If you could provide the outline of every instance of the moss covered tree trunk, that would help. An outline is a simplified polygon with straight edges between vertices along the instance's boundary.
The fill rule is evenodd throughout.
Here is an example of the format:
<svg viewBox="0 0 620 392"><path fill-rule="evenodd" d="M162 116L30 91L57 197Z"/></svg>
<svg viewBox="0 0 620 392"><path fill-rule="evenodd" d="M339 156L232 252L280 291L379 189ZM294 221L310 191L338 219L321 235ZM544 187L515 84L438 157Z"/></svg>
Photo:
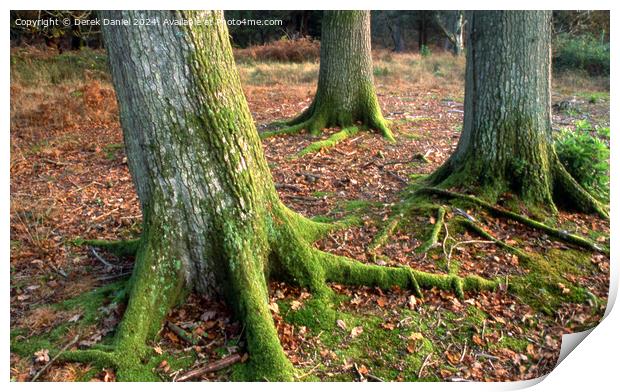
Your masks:
<svg viewBox="0 0 620 392"><path fill-rule="evenodd" d="M111 19L140 20L160 20L155 25L105 26L103 32L120 109L120 114L129 166L143 210L143 232L138 246L122 247L125 252L135 251L136 261L130 282L128 305L111 347L63 353L63 359L92 362L116 368L120 380L147 380L155 377L146 364L153 352L148 343L155 339L170 308L181 302L189 291L225 298L243 325L249 360L236 374L252 380L292 380L295 373L280 344L269 308L268 281L274 278L312 291L317 316L324 319L333 312L326 304L331 296L327 282L376 286L386 289L396 286L413 289L419 294L420 288L439 287L462 294L464 290L493 289L497 283L474 277L443 276L414 271L407 267L399 268L366 265L350 259L319 251L311 244L335 226L311 221L286 208L279 200L238 77L222 12L108 11L101 16ZM202 24L165 26L164 21L199 19Z"/></svg>
<svg viewBox="0 0 620 392"><path fill-rule="evenodd" d="M370 11L324 11L322 22L320 64L318 85L315 97L310 107L299 116L287 123L293 128L286 129L289 133L305 129L317 135L324 128L334 126L347 127L360 123L383 134L387 138L393 141L393 136L382 115L374 87L371 48Z"/></svg>
<svg viewBox="0 0 620 392"><path fill-rule="evenodd" d="M561 200L582 210L605 213L599 203L575 182L560 163L554 150L551 132L550 89L551 11L473 11L468 18L469 37L466 68L465 109L463 131L455 152L431 177L432 183L450 186L475 186L476 192L485 194L493 198L506 191L512 191L534 205L555 207L554 200Z"/></svg>

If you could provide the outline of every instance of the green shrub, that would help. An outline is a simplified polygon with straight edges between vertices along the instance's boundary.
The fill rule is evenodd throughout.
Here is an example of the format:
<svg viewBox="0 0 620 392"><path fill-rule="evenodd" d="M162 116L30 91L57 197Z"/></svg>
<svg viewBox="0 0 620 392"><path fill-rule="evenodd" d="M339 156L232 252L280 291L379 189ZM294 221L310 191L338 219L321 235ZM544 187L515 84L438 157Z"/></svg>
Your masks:
<svg viewBox="0 0 620 392"><path fill-rule="evenodd" d="M587 120L581 120L576 122L574 130L564 129L556 135L555 146L559 159L577 182L599 199L607 201L609 197L609 128L593 127Z"/></svg>
<svg viewBox="0 0 620 392"><path fill-rule="evenodd" d="M430 49L427 45L422 45L420 48L420 53L422 57L427 57L431 55L432 53Z"/></svg>
<svg viewBox="0 0 620 392"><path fill-rule="evenodd" d="M599 75L610 76L610 46L609 42L604 42L590 35L572 36L565 34L561 34L556 37L554 44L553 66L555 70L559 71L568 70L582 70L593 76Z"/></svg>

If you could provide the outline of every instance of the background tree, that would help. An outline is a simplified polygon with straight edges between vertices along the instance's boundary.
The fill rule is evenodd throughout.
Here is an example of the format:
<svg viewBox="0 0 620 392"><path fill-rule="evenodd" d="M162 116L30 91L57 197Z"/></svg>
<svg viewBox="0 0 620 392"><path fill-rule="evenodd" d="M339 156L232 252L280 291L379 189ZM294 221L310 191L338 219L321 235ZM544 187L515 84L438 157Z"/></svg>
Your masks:
<svg viewBox="0 0 620 392"><path fill-rule="evenodd" d="M506 191L513 191L531 205L548 206L555 210L554 200L561 201L587 212L597 211L602 215L607 215L602 206L573 179L560 162L554 149L551 133L550 90L551 11L474 11L468 18L469 35L466 70L465 109L463 131L456 150L452 155L430 178L431 183L447 186L463 186L494 198Z"/></svg>
<svg viewBox="0 0 620 392"><path fill-rule="evenodd" d="M237 74L223 14L215 11L183 12L159 11L105 11L102 16L112 19L160 19L158 26L106 26L103 31L118 99L128 162L143 211L143 230L140 240L131 242L88 242L114 251L135 254L135 266L128 288L129 300L112 347L64 353L64 359L95 362L99 365L116 367L118 379L146 380L154 377L146 363L151 352L147 343L155 338L169 309L182 300L189 291L225 298L242 323L249 354L248 364L238 369L237 376L259 380L293 380L293 369L282 348L269 310L267 281L272 278L309 288L314 297L307 305L317 318L331 320L327 326L333 329L336 315L329 305L331 291L325 282L376 286L386 289L396 286L414 289L419 296L421 288L438 287L463 295L463 290L492 289L498 284L481 278L422 273L406 267L398 268L363 264L354 260L320 251L311 245L321 235L338 226L313 222L288 209L280 202ZM163 26L163 19L207 19L205 25Z"/></svg>
<svg viewBox="0 0 620 392"><path fill-rule="evenodd" d="M454 55L458 56L462 54L464 43L464 29L466 21L465 20L463 11L438 11L435 15L437 25L442 31L450 43Z"/></svg>
<svg viewBox="0 0 620 392"><path fill-rule="evenodd" d="M285 123L290 127L277 131L266 133L264 137L280 134L295 133L305 129L316 135L325 127L338 126L344 128L353 126L358 122L381 133L390 140L395 140L382 115L374 86L371 48L370 25L370 11L355 11L324 11L322 22L321 47L321 59L317 89L313 102L301 115Z"/></svg>

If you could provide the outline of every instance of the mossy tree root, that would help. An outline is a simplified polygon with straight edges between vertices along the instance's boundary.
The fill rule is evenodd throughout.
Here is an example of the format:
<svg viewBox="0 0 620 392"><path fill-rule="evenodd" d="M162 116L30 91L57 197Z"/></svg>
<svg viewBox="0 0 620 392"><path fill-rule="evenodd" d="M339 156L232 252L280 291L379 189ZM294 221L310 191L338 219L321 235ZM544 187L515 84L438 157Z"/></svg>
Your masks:
<svg viewBox="0 0 620 392"><path fill-rule="evenodd" d="M275 136L296 134L306 130L312 135L318 136L323 129L334 126L340 127L344 130L350 128L357 127L354 117L348 114L338 113L324 113L316 109L317 105L313 104L297 117L284 123L287 125L283 128L259 133L262 140ZM395 138L386 121L383 117L379 109L377 104L368 109L368 113L359 119L360 126L375 130L384 137L391 142L395 142Z"/></svg>
<svg viewBox="0 0 620 392"><path fill-rule="evenodd" d="M301 157L307 154L317 152L328 149L335 146L345 140L357 134L360 128L356 127L349 127L343 129L340 131L335 133L328 138L324 140L319 141L312 143L303 149L294 156L296 157Z"/></svg>
<svg viewBox="0 0 620 392"><path fill-rule="evenodd" d="M294 135L300 133L305 130L309 130L313 134L318 133L317 129L322 129L318 128L318 124L310 120L298 124L287 126L283 128L270 131L260 132L260 138L264 140L268 138L276 136L289 135Z"/></svg>
<svg viewBox="0 0 620 392"><path fill-rule="evenodd" d="M500 280L490 280L474 275L463 277L452 274L436 274L415 270L408 267L391 267L366 264L344 257L318 251L321 257L327 281L355 286L367 286L388 289L395 287L406 289L412 289L418 297L423 297L422 289L436 288L452 292L460 298L464 298L464 293L468 291L477 291L494 290L499 286Z"/></svg>
<svg viewBox="0 0 620 392"><path fill-rule="evenodd" d="M440 206L437 210L437 214L435 220L429 239L419 246L416 250L417 253L425 253L438 244L438 238L442 228L444 221L446 211L444 207Z"/></svg>
<svg viewBox="0 0 620 392"><path fill-rule="evenodd" d="M508 244L505 242L495 237L479 225L472 221L465 219L461 218L457 218L455 223L459 224L483 238L487 240L492 241L500 247L517 256L522 260L527 261L531 260L531 258L528 254L521 250Z"/></svg>
<svg viewBox="0 0 620 392"><path fill-rule="evenodd" d="M434 194L440 196L465 200L484 208L492 214L496 216L507 218L525 225L542 231L556 238L569 244L576 245L584 248L590 250L603 253L609 256L609 249L600 246L593 241L587 239L564 231L553 228L541 222L529 218L523 215L499 208L480 199L474 196L454 192L439 188L429 187L419 188L416 192L421 193Z"/></svg>
<svg viewBox="0 0 620 392"><path fill-rule="evenodd" d="M351 285L379 287L387 290L396 286L413 291L415 295L422 297L422 290L435 287L453 292L461 299L467 291L494 290L500 283L475 276L464 277L427 273L406 267L390 267L364 264L356 260L321 251L312 246L312 242L337 226L313 222L291 211L280 204L275 204L268 219L265 248L257 249L251 245L252 235L237 244L234 266L251 266L231 270L230 286L226 294L235 299L234 307L243 324L250 360L236 370L238 376L247 380L294 381L294 369L283 350L268 305L267 279L276 279L311 289L315 301L328 304L332 293L327 283L331 282ZM185 295L186 289L181 267L174 257L174 234L157 232L146 229L137 254L127 309L116 333L113 345L107 348L66 352L61 359L67 361L91 362L103 366L111 366L117 369L117 380L158 380L147 364L151 355L149 344L157 335L168 311ZM266 272L262 266L265 259L269 260ZM322 311L330 311L330 305L321 306ZM155 227L167 227L164 223Z"/></svg>
<svg viewBox="0 0 620 392"><path fill-rule="evenodd" d="M175 235L170 229L154 230L153 228L169 227L166 223L144 225L145 229L140 240L132 243L137 245L135 266L129 282L129 298L125 312L115 334L114 343L105 350L100 349L66 352L60 358L66 361L92 362L106 366L116 367L118 380L131 381L158 381L153 372L144 365L152 354L148 343L156 337L169 310L186 295L185 284L180 262L175 256ZM110 242L88 241L90 245L106 247L111 250L122 242Z"/></svg>
<svg viewBox="0 0 620 392"><path fill-rule="evenodd" d="M77 239L73 241L73 244L77 246L91 246L103 249L119 257L131 257L136 256L142 239L138 238L137 239L121 240L112 240L90 239L92 240L84 239Z"/></svg>
<svg viewBox="0 0 620 392"><path fill-rule="evenodd" d="M387 222L383 228L373 239L367 248L367 252L372 255L374 255L378 249L382 246L388 241L390 237L400 224L402 218L402 214L395 214L389 218Z"/></svg>
<svg viewBox="0 0 620 392"><path fill-rule="evenodd" d="M554 191L556 198L568 202L582 211L595 213L605 219L609 219L609 211L602 203L597 200L576 181L565 168L556 156L554 168Z"/></svg>

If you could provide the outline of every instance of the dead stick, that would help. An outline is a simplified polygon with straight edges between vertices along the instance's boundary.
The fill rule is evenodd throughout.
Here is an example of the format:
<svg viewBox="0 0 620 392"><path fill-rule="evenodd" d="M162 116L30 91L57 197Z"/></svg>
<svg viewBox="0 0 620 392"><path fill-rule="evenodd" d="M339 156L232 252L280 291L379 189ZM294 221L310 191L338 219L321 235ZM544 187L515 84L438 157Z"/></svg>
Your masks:
<svg viewBox="0 0 620 392"><path fill-rule="evenodd" d="M198 344L197 343L197 341L190 336L185 330L173 323L169 321L167 321L167 325L170 330L171 330L178 336L183 340L192 345Z"/></svg>
<svg viewBox="0 0 620 392"><path fill-rule="evenodd" d="M418 379L420 379L423 371L427 364L432 354L433 353L429 353L426 357L421 366L418 373Z"/></svg>
<svg viewBox="0 0 620 392"><path fill-rule="evenodd" d="M52 364L53 362L59 358L62 353L63 353L76 343L79 340L80 336L76 334L76 337L70 342L66 345L38 372L35 375L31 380L33 382L37 380Z"/></svg>
<svg viewBox="0 0 620 392"><path fill-rule="evenodd" d="M178 381L185 381L194 378L199 377L205 374L215 372L221 370L241 361L242 357L238 354L233 354L231 355L211 363L203 367L189 371L175 380Z"/></svg>

